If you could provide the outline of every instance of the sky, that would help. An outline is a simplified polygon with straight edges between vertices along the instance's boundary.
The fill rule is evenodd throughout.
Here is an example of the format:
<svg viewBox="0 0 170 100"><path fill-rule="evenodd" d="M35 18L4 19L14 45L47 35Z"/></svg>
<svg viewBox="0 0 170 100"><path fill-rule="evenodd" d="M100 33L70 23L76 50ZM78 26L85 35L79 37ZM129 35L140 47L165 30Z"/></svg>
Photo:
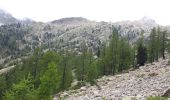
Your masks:
<svg viewBox="0 0 170 100"><path fill-rule="evenodd" d="M32 20L46 22L66 17L83 17L89 19L89 20L100 21L115 22L125 20L138 20L145 16L146 16L155 20L158 24L163 25L170 25L170 0L0 0L0 9L2 9L10 13L15 17L20 19L27 18L34 19Z"/></svg>

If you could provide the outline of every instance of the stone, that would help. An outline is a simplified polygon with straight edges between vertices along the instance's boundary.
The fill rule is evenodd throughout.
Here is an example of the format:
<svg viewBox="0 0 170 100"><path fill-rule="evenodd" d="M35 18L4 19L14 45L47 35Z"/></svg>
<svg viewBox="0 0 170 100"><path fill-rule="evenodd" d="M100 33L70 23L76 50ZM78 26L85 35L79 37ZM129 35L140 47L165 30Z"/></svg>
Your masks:
<svg viewBox="0 0 170 100"><path fill-rule="evenodd" d="M82 87L81 86L80 91L85 91L86 89L86 87Z"/></svg>
<svg viewBox="0 0 170 100"><path fill-rule="evenodd" d="M113 80L110 76L108 79L107 77L107 81L113 81Z"/></svg>
<svg viewBox="0 0 170 100"><path fill-rule="evenodd" d="M95 97L99 97L101 95L97 92L99 91L94 90L93 93L93 94Z"/></svg>

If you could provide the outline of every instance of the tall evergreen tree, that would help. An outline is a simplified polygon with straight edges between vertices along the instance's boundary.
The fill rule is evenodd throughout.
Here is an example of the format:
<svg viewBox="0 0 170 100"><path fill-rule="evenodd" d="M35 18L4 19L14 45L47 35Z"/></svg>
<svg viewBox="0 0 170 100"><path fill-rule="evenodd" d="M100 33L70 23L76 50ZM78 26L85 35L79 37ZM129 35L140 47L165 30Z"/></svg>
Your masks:
<svg viewBox="0 0 170 100"><path fill-rule="evenodd" d="M61 81L61 89L63 90L68 88L71 84L73 78L72 73L72 69L74 65L73 64L74 61L72 60L75 59L71 57L73 57L73 54L67 51L66 52L65 54L64 54L60 63L62 63L60 65L61 67L60 68L62 76L61 79L62 83Z"/></svg>
<svg viewBox="0 0 170 100"><path fill-rule="evenodd" d="M57 67L56 62L50 62L48 65L48 67L46 71L44 73L40 78L40 83L41 83L38 90L38 96L40 100L50 100L53 98L50 96L53 96L51 95L57 91L58 88L59 90L60 79L61 75L60 77Z"/></svg>
<svg viewBox="0 0 170 100"><path fill-rule="evenodd" d="M147 60L147 49L144 44L144 35L143 37L144 32L142 30L141 35L141 36L137 42L137 63L139 66L143 66ZM156 34L154 32L156 31L153 30L153 34ZM152 47L154 44L151 44ZM155 37L153 36L152 36L153 38ZM136 67L138 67L137 65ZM153 40L154 42L154 39Z"/></svg>
<svg viewBox="0 0 170 100"><path fill-rule="evenodd" d="M168 32L164 31L162 33L161 41L162 39L161 43L162 47L161 48L161 54L163 58L164 60L165 58L165 54L166 44L167 40L166 42L167 38L167 33Z"/></svg>
<svg viewBox="0 0 170 100"><path fill-rule="evenodd" d="M139 64L139 66L143 66L144 64L147 60L147 51L146 47L145 47L141 44L139 44L137 52L137 64Z"/></svg>
<svg viewBox="0 0 170 100"><path fill-rule="evenodd" d="M39 100L35 97L37 96L33 93L35 93L34 91L34 87L32 81L32 77L31 79L30 73L27 78L22 79L18 84L13 84L12 88L5 93L4 100L32 100L30 99Z"/></svg>
<svg viewBox="0 0 170 100"><path fill-rule="evenodd" d="M156 39L156 28L154 27L151 32L149 39L149 44L148 48L149 52L149 60L151 63L155 61L155 57L156 51L155 52L156 48L156 43L155 45Z"/></svg>
<svg viewBox="0 0 170 100"><path fill-rule="evenodd" d="M102 48L101 49L101 53L99 58L98 59L98 65L96 66L100 66L99 67L98 71L99 69L99 74L102 75L106 75L106 44L103 44Z"/></svg>
<svg viewBox="0 0 170 100"><path fill-rule="evenodd" d="M156 28L153 28L150 35L149 40L148 46L149 54L148 53L149 57L149 61L152 63L154 61L158 61L159 56L160 57L164 57L162 58L165 59L165 51L167 47L166 44L167 46L167 39L168 41L167 36L167 32L165 31L160 31L162 30L158 27L156 31Z"/></svg>
<svg viewBox="0 0 170 100"><path fill-rule="evenodd" d="M132 49L131 46L125 38L121 38L119 42L119 55L118 53L119 57L119 61L118 65L119 63L118 70L119 72L123 72L121 71L129 69L132 64L133 64L131 58L132 60L132 55L131 57L132 53Z"/></svg>

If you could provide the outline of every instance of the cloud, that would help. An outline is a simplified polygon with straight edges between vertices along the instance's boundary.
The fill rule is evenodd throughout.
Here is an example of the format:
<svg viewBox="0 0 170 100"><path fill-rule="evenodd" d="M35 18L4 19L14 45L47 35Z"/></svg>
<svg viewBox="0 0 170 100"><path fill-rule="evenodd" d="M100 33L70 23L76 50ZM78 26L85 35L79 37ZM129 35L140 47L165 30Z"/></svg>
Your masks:
<svg viewBox="0 0 170 100"><path fill-rule="evenodd" d="M160 24L165 25L169 24L170 26L170 16L169 12L170 6L169 7L170 1L168 0L0 0L0 8L4 9L11 13L16 17L18 18L22 18L26 17L30 18L34 20L47 22L48 21L57 19L65 17L84 17L92 20L101 21L111 21L113 22L123 20L137 20L143 17L144 16L148 16L152 18L157 22Z"/></svg>

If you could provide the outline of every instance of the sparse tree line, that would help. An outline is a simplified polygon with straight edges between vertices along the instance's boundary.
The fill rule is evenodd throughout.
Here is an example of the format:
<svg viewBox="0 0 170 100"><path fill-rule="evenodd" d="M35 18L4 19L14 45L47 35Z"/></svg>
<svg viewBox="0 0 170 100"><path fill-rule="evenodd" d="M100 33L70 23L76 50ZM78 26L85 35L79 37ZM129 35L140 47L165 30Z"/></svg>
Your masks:
<svg viewBox="0 0 170 100"><path fill-rule="evenodd" d="M153 28L151 33L148 39L144 39L143 32L141 32L141 37L135 44L130 44L127 39L122 37L118 34L118 30L114 28L113 33L109 41L105 43L99 48L96 54L86 46L85 41L81 45L81 53L79 54L74 51L70 51L56 52L51 50L44 53L39 47L34 51L33 55L26 59L22 59L22 64L17 64L15 69L12 70L8 73L0 76L0 99L7 100L51 100L54 94L67 89L74 89L78 88L88 82L92 84L96 84L95 79L100 77L104 75L112 75L126 71L131 68L137 68L142 65L143 65L147 62L151 63L158 60L161 56L165 60L165 51L168 51L169 45L167 33L166 31L161 31L160 28ZM71 84L75 78L80 82L75 86L71 86Z"/></svg>

